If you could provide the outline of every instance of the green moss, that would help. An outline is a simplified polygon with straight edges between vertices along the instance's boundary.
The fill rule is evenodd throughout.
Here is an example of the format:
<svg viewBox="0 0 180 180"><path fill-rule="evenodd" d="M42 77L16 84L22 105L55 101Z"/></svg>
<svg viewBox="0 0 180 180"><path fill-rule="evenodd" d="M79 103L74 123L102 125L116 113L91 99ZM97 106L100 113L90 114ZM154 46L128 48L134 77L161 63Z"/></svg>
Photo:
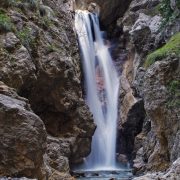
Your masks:
<svg viewBox="0 0 180 180"><path fill-rule="evenodd" d="M18 32L17 33L18 38L20 39L22 44L27 48L30 49L31 45L32 47L34 43L34 39L31 33L31 29L27 27L24 27L26 28L22 28L24 29Z"/></svg>
<svg viewBox="0 0 180 180"><path fill-rule="evenodd" d="M168 86L168 92L170 93L170 97L167 103L168 107L180 107L180 80L174 80L170 82Z"/></svg>
<svg viewBox="0 0 180 180"><path fill-rule="evenodd" d="M0 32L5 32L12 31L14 27L13 23L12 23L10 18L6 13L6 12L1 9L0 12Z"/></svg>
<svg viewBox="0 0 180 180"><path fill-rule="evenodd" d="M161 60L169 55L174 53L176 56L180 56L180 32L176 34L161 48L148 55L144 64L144 66L146 69L155 62Z"/></svg>
<svg viewBox="0 0 180 180"><path fill-rule="evenodd" d="M53 22L52 21L49 17L45 16L41 18L41 21L44 28L47 29L52 26L53 26Z"/></svg>
<svg viewBox="0 0 180 180"><path fill-rule="evenodd" d="M180 11L176 10L178 11L174 11L171 7L170 2L170 0L162 0L160 4L159 5L159 10L163 18L162 25L161 23L161 28L162 28L168 24L170 22L174 22L176 18L180 17ZM180 1L177 1L176 4L177 9L180 9Z"/></svg>
<svg viewBox="0 0 180 180"><path fill-rule="evenodd" d="M47 46L47 53L56 52L58 52L58 48L54 45L51 44Z"/></svg>

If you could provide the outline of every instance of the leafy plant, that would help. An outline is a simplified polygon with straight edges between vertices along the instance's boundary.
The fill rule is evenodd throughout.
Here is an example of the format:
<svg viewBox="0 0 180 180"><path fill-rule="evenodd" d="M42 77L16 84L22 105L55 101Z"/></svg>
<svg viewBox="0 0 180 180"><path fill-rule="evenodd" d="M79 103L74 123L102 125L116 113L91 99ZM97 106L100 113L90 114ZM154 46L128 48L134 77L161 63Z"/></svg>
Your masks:
<svg viewBox="0 0 180 180"><path fill-rule="evenodd" d="M170 94L170 98L167 104L169 108L170 107L180 107L180 80L173 80L173 82L172 80L168 86L168 91Z"/></svg>
<svg viewBox="0 0 180 180"><path fill-rule="evenodd" d="M159 60L161 60L169 55L173 53L177 56L180 56L180 32L178 33L177 33L173 36L172 37L165 45L152 53L148 55L144 64L144 66L146 69L155 62Z"/></svg>
<svg viewBox="0 0 180 180"><path fill-rule="evenodd" d="M47 46L47 52L49 53L54 52L58 52L58 50L56 46L51 44Z"/></svg>
<svg viewBox="0 0 180 180"><path fill-rule="evenodd" d="M34 39L31 33L31 32L30 28L26 27L21 30L23 31L17 32L18 39L19 38L20 39L22 44L29 49L30 49L30 48L33 44L34 43Z"/></svg>
<svg viewBox="0 0 180 180"><path fill-rule="evenodd" d="M159 6L159 10L161 14L164 19L162 22L162 26L161 24L162 27L166 25L168 23L175 20L176 18L180 16L180 12L179 11L175 11L171 8L170 1L171 0L162 0ZM180 1L178 1L176 2L177 8L178 9L180 9Z"/></svg>
<svg viewBox="0 0 180 180"><path fill-rule="evenodd" d="M14 27L13 23L11 21L10 17L8 16L7 15L5 12L6 11L0 10L0 32L5 32L12 31Z"/></svg>

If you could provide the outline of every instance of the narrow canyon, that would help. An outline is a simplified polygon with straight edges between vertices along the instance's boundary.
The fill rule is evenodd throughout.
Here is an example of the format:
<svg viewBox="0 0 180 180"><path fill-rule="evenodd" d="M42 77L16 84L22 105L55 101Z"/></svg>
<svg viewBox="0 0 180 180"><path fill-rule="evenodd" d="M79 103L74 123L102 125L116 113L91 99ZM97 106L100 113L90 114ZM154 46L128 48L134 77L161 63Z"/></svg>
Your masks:
<svg viewBox="0 0 180 180"><path fill-rule="evenodd" d="M120 180L180 180L180 175L180 0L175 0L0 0L0 180Z"/></svg>

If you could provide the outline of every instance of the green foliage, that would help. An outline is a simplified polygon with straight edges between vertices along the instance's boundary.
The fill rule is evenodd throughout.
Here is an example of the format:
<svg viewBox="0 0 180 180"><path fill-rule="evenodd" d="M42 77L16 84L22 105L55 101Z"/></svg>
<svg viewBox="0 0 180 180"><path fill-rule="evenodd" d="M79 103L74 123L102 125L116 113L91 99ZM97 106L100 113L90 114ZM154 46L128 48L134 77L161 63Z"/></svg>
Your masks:
<svg viewBox="0 0 180 180"><path fill-rule="evenodd" d="M165 44L165 45L152 53L148 55L144 64L144 66L146 69L156 61L157 61L161 60L169 55L174 53L176 56L180 56L180 32L176 34Z"/></svg>
<svg viewBox="0 0 180 180"><path fill-rule="evenodd" d="M49 53L54 52L58 52L58 48L56 48L56 46L51 44L47 46L47 52Z"/></svg>
<svg viewBox="0 0 180 180"><path fill-rule="evenodd" d="M40 5L39 9L40 17L41 18L39 18L43 27L43 28L47 29L52 26L55 25L54 17L55 17L54 11L49 7L44 5Z"/></svg>
<svg viewBox="0 0 180 180"><path fill-rule="evenodd" d="M7 15L5 12L6 11L0 10L0 32L5 32L12 31L14 27L14 26L11 21L10 17L8 16Z"/></svg>
<svg viewBox="0 0 180 180"><path fill-rule="evenodd" d="M167 104L169 108L170 107L180 107L180 80L173 80L173 82L172 80L168 86L168 91L170 94L170 98Z"/></svg>
<svg viewBox="0 0 180 180"><path fill-rule="evenodd" d="M180 16L180 12L179 11L175 11L171 8L170 4L170 0L162 0L159 6L159 10L161 14L164 19L162 22L162 26L161 24L162 27L166 25L168 23L173 21L178 17ZM180 9L180 1L177 1L177 9Z"/></svg>
<svg viewBox="0 0 180 180"><path fill-rule="evenodd" d="M53 22L49 17L45 16L41 18L41 22L44 28L44 29L48 29L49 27L53 26Z"/></svg>
<svg viewBox="0 0 180 180"><path fill-rule="evenodd" d="M34 39L31 33L31 32L30 28L26 27L24 28L22 29L24 30L17 32L18 39L19 38L20 39L22 44L29 49L31 48L29 47L32 47L34 43Z"/></svg>

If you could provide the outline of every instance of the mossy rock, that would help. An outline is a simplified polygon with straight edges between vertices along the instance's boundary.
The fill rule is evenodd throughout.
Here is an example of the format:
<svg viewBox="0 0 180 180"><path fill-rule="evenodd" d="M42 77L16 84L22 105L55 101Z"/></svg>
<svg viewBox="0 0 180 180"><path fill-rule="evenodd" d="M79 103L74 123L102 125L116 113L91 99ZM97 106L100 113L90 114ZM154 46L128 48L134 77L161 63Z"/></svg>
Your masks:
<svg viewBox="0 0 180 180"><path fill-rule="evenodd" d="M179 57L180 57L180 32L177 33L173 36L172 37L165 45L152 53L148 55L144 64L144 66L146 69L154 63L154 62L162 60L164 58L165 58L170 55L173 54Z"/></svg>
<svg viewBox="0 0 180 180"><path fill-rule="evenodd" d="M6 14L6 12L4 10L0 9L0 32L8 32L13 30L14 28L13 22L12 24L10 17Z"/></svg>
<svg viewBox="0 0 180 180"><path fill-rule="evenodd" d="M180 80L174 80L170 82L168 86L168 91L170 94L171 95L168 102L167 103L168 107L176 107L180 108Z"/></svg>
<svg viewBox="0 0 180 180"><path fill-rule="evenodd" d="M24 27L22 30L17 32L17 35L19 39L20 39L22 44L26 47L27 47L27 48L32 46L34 42L34 37L32 35L31 29L28 27Z"/></svg>

